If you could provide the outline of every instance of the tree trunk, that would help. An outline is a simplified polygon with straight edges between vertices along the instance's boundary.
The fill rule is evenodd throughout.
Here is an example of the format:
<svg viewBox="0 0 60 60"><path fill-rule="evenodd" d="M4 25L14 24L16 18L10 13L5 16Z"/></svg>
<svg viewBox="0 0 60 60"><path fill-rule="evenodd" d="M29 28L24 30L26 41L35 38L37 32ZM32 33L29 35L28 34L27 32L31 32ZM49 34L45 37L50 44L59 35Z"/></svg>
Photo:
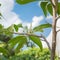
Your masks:
<svg viewBox="0 0 60 60"><path fill-rule="evenodd" d="M52 45L51 56L51 60L55 60L55 56L56 44L56 16L57 18L56 14L57 10L55 9L57 9L56 4L57 6L56 1L57 0L52 0L52 1L54 5L52 8L53 10L53 16L52 29Z"/></svg>

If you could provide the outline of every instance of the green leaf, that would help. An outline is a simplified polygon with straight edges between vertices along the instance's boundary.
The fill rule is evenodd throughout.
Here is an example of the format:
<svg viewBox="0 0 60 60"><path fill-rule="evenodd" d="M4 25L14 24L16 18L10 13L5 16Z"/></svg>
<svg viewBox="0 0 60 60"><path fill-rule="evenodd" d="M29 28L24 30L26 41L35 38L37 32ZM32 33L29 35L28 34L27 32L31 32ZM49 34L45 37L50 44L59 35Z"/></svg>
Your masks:
<svg viewBox="0 0 60 60"><path fill-rule="evenodd" d="M22 24L17 24L19 25L14 24L14 28L17 33L18 31L18 30L21 26L22 28Z"/></svg>
<svg viewBox="0 0 60 60"><path fill-rule="evenodd" d="M10 40L9 40L8 44L12 47L11 48L15 47L16 44L19 43L21 44L21 48L23 44L20 43L25 43L27 39L26 38L25 36L18 36L14 38Z"/></svg>
<svg viewBox="0 0 60 60"><path fill-rule="evenodd" d="M58 4L58 9L57 12L59 16L60 14L60 1Z"/></svg>
<svg viewBox="0 0 60 60"><path fill-rule="evenodd" d="M41 51L42 51L43 47L42 48L42 43L40 39L40 38L33 36L29 36L30 40L31 40L40 47Z"/></svg>
<svg viewBox="0 0 60 60"><path fill-rule="evenodd" d="M52 15L53 15L52 5L50 4L48 4L47 7L48 12Z"/></svg>
<svg viewBox="0 0 60 60"><path fill-rule="evenodd" d="M0 53L4 53L2 54L7 55L8 53L9 52L5 49L1 47L0 48Z"/></svg>
<svg viewBox="0 0 60 60"><path fill-rule="evenodd" d="M14 28L17 33L18 30L18 26L14 24Z"/></svg>
<svg viewBox="0 0 60 60"><path fill-rule="evenodd" d="M38 26L33 29L35 32L43 32L43 29L46 28L51 28L53 26L51 24L47 23L48 24L43 24Z"/></svg>
<svg viewBox="0 0 60 60"><path fill-rule="evenodd" d="M46 7L48 2L41 2L40 6L41 6L42 9L45 16L47 16L47 7Z"/></svg>
<svg viewBox="0 0 60 60"><path fill-rule="evenodd" d="M18 45L15 50L17 53L20 49L21 48L24 46L25 43L26 45L27 39L25 36L22 38L23 39L18 42Z"/></svg>
<svg viewBox="0 0 60 60"><path fill-rule="evenodd" d="M38 1L36 0L17 0L15 1L19 4L26 4L31 2Z"/></svg>

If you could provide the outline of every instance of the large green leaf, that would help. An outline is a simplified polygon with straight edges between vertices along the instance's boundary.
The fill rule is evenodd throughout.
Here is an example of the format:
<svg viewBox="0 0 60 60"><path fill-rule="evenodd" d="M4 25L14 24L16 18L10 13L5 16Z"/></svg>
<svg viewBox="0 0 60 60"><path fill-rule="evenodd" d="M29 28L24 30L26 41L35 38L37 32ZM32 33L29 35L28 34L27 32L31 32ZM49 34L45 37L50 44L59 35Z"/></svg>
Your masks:
<svg viewBox="0 0 60 60"><path fill-rule="evenodd" d="M46 28L51 28L53 26L51 24L47 23L48 24L43 24L38 26L33 29L35 32L43 32L43 29Z"/></svg>
<svg viewBox="0 0 60 60"><path fill-rule="evenodd" d="M21 48L22 46L27 40L25 36L18 36L14 38L9 41L8 43L11 48L14 48L16 45L17 44L19 43Z"/></svg>
<svg viewBox="0 0 60 60"><path fill-rule="evenodd" d="M49 3L47 6L47 9L50 14L53 15L52 4Z"/></svg>
<svg viewBox="0 0 60 60"><path fill-rule="evenodd" d="M39 37L33 36L29 36L30 40L31 40L40 47L40 48L42 52L43 46L42 48L42 43Z"/></svg>
<svg viewBox="0 0 60 60"><path fill-rule="evenodd" d="M22 40L21 39L18 43L18 45L15 50L17 53L20 49L21 48L24 46L25 43L26 45L27 39L26 37L23 37Z"/></svg>
<svg viewBox="0 0 60 60"><path fill-rule="evenodd" d="M52 16L53 14L52 4L50 2L47 6L48 11ZM57 5L58 5L57 9L58 7L57 11L57 14L60 15L60 1Z"/></svg>
<svg viewBox="0 0 60 60"><path fill-rule="evenodd" d="M41 2L40 5L43 11L45 16L47 16L47 7L46 7L48 2Z"/></svg>
<svg viewBox="0 0 60 60"><path fill-rule="evenodd" d="M31 2L38 1L36 0L17 0L15 1L19 4L26 4Z"/></svg>
<svg viewBox="0 0 60 60"><path fill-rule="evenodd" d="M7 56L8 55L8 51L5 49L1 47L0 48L0 53L2 53Z"/></svg>
<svg viewBox="0 0 60 60"><path fill-rule="evenodd" d="M59 16L60 14L60 1L58 4L58 9L57 12Z"/></svg>

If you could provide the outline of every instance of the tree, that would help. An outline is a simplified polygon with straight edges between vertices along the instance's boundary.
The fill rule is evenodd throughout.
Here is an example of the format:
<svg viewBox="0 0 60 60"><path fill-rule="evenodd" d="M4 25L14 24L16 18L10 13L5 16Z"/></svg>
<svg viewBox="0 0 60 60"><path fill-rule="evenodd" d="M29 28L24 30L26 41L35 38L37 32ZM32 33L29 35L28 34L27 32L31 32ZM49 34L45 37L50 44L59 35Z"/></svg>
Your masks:
<svg viewBox="0 0 60 60"><path fill-rule="evenodd" d="M60 8L59 9L60 2L57 0L42 0L44 1L40 0L17 0L15 1L19 4L26 4L31 2L40 1L41 1L41 7L43 11L45 16L47 16L47 10L53 17L53 18L52 22L53 20L52 25L52 43L51 56L51 60L55 60L55 56L56 44L56 35L57 37L56 25L57 21L60 16L59 17L60 13L60 10L59 12Z"/></svg>
<svg viewBox="0 0 60 60"><path fill-rule="evenodd" d="M0 53L3 53L4 56L7 56L9 58L10 56L15 55L15 53L20 52L20 50L27 43L28 39L34 42L35 43L39 46L41 51L42 51L42 44L40 38L43 38L44 40L47 44L50 50L50 47L44 36L43 35L40 35L40 36L36 35L33 33L33 30L35 31L38 31L37 27L35 27L32 31L31 29L30 30L26 28L27 31L25 31L25 29L24 30L25 32L21 33L20 32L15 32L15 31L18 31L19 27L22 27L22 25L21 24L16 25L14 24L14 25L10 26L8 28L5 28L2 25L0 25ZM43 28L48 28L51 27L51 24L48 24L48 23L47 24L40 25L41 31L43 31ZM15 38L13 34L19 34ZM39 26L38 27L39 28ZM15 30L15 31L14 31ZM18 44L18 45L17 44ZM17 45L17 46L16 45ZM15 47L16 46L16 47ZM12 53L13 52L13 53Z"/></svg>
<svg viewBox="0 0 60 60"><path fill-rule="evenodd" d="M3 53L4 55L7 55L8 57L15 54L16 52L19 52L21 47L22 48L24 46L24 44L26 44L26 43L28 39L34 42L35 43L39 46L42 52L42 49L44 49L42 47L41 39L40 38L43 38L44 40L47 44L50 50L50 47L44 36L43 35L38 36L38 35L34 34L34 31L38 31L38 29L40 29L40 32L42 32L44 28L48 28L51 27L51 24L49 24L47 23L47 24L40 25L37 27L34 28L34 29L32 29L32 26L30 27L30 29L28 29L27 27L23 27L22 24L15 25L14 23L13 25L10 26L8 28L4 28L4 26L1 25L0 23L0 41L1 41L1 44L0 45L3 44L4 46L2 46L0 48L0 52ZM24 29L23 33L18 32L18 29L21 27L22 28ZM0 15L2 18L5 18L3 17L2 13L0 13ZM13 34L19 34L17 36L14 37ZM13 50L14 54L11 53ZM41 27L39 28L39 27ZM26 28L24 29L24 28ZM26 31L25 30L26 29ZM37 29L38 28L38 29ZM16 45L17 45L17 46ZM16 47L15 47L16 46Z"/></svg>
<svg viewBox="0 0 60 60"><path fill-rule="evenodd" d="M39 36L34 34L34 32L38 31L43 32L43 30L44 28L50 28L51 27L51 24L47 23L47 24L40 25L32 29L32 28L28 29L26 27L27 31L26 32L25 31L23 33L18 32L19 27L22 27L23 28L21 25L21 24L15 25L15 24L9 27L7 29L3 28L3 26L2 25L0 25L0 35L1 37L0 37L0 41L3 41L2 43L6 43L8 47L9 46L10 48L13 49L15 52L18 52L22 46L23 47L24 44L26 44L27 41L27 36L30 40L32 40L33 42L36 43L41 49L42 50L42 43L41 43L41 38L43 38L44 40L47 44L51 52L51 60L54 60L55 59L55 49L56 49L56 36L57 36L57 32L60 31L60 30L56 31L56 22L57 22L57 20L60 16L59 15L60 15L60 8L59 7L60 6L60 2L58 2L58 0L43 0L44 1L40 0L41 1L41 4L40 4L45 16L47 16L48 12L53 16L52 30L53 31L52 34L54 35L52 36L52 49L50 48L49 43L47 42L46 38L42 35ZM27 3L34 2L34 1L39 1L39 0L16 0L17 3L19 3L19 4L27 4ZM9 53L9 50L8 51L4 47L0 47L0 52L3 53L4 55L9 54L10 55ZM16 37L14 37L11 39L10 38L13 34L19 34ZM0 17L2 16L3 17L2 14L0 13ZM14 48L16 46L16 44L18 44L16 48ZM6 39L9 38L9 39ZM14 30L16 30L14 31ZM17 31L15 32L15 31ZM23 35L21 36L21 35ZM6 41L6 40L8 40ZM1 5L0 5L1 6ZM32 26L31 26L32 27ZM11 52L11 51L10 52Z"/></svg>

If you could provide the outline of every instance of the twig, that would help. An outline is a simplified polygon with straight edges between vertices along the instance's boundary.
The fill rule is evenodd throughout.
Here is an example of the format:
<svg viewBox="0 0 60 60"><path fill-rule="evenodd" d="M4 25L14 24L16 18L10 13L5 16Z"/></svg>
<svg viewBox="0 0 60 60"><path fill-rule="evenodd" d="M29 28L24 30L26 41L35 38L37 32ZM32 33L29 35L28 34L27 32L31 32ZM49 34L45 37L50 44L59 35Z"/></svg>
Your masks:
<svg viewBox="0 0 60 60"><path fill-rule="evenodd" d="M46 43L50 51L51 51L51 48L49 43L45 37L46 36L44 36L41 34L42 37Z"/></svg>
<svg viewBox="0 0 60 60"><path fill-rule="evenodd" d="M58 17L57 16L55 20L57 21L60 17L60 14Z"/></svg>
<svg viewBox="0 0 60 60"><path fill-rule="evenodd" d="M60 28L60 27L57 26L57 28Z"/></svg>
<svg viewBox="0 0 60 60"><path fill-rule="evenodd" d="M41 41L45 41L47 45L51 52L51 48L48 41L47 40L42 34L39 36L34 34L26 33L14 32L11 33L15 34L24 35L33 36L45 39Z"/></svg>
<svg viewBox="0 0 60 60"><path fill-rule="evenodd" d="M60 30L60 29L57 31L55 32L59 32Z"/></svg>

